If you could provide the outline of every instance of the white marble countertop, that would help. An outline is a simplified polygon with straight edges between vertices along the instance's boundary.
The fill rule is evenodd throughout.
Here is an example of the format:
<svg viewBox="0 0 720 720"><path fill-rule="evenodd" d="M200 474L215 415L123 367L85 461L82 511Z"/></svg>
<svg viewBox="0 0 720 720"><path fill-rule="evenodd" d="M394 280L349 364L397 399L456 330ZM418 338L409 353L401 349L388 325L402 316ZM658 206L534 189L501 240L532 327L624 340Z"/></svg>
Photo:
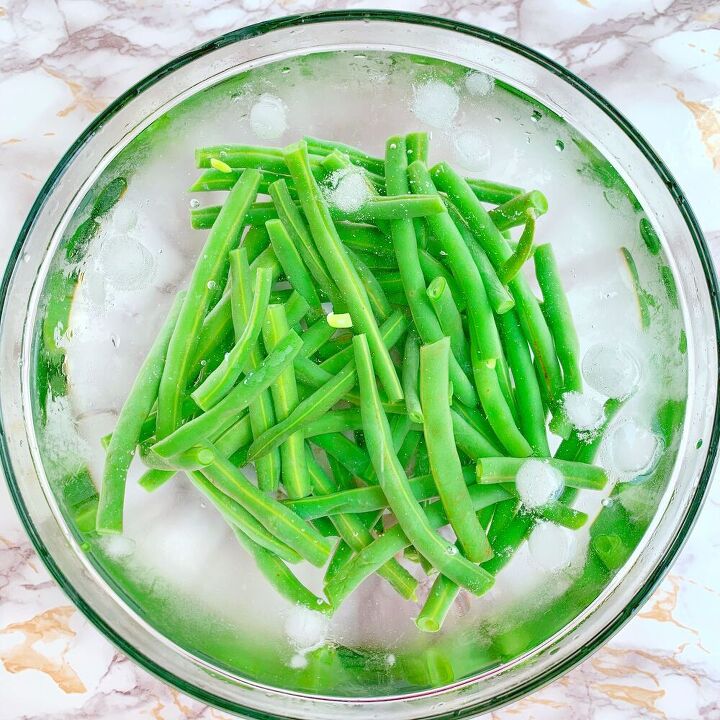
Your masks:
<svg viewBox="0 0 720 720"><path fill-rule="evenodd" d="M327 8L381 7L444 15L510 35L558 60L598 89L635 124L669 165L693 205L716 258L720 260L720 3L703 0L453 0L324 3L313 0L133 0L0 0L0 218L0 260L3 264L30 205L53 166L86 124L122 91L166 61L200 43L229 30L273 16ZM493 719L533 718L613 720L645 718L720 720L720 534L720 485L716 482L692 536L670 573L640 613L609 644L568 675L543 690L492 715ZM0 720L86 718L222 719L228 716L181 695L144 672L116 651L76 610L44 569L21 526L4 485L0 481Z"/></svg>

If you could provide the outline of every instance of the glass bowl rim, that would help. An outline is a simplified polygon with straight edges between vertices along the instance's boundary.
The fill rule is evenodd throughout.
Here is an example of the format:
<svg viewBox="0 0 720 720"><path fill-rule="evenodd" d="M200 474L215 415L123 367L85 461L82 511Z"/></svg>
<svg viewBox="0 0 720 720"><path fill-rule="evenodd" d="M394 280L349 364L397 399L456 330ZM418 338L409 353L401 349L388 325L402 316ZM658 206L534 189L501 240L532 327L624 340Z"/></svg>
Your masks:
<svg viewBox="0 0 720 720"><path fill-rule="evenodd" d="M403 11L350 9L322 11L270 19L227 32L184 53L158 68L129 88L91 121L60 159L38 194L23 224L8 259L0 285L0 327L6 311L10 284L23 247L36 219L59 178L85 144L109 119L156 82L187 64L217 49L278 30L309 24L343 21L385 21L422 25L460 33L498 45L528 59L561 78L602 110L641 152L670 191L694 243L708 287L716 334L720 337L720 287L709 250L698 222L685 196L672 174L651 146L630 122L615 107L583 80L562 65L520 42L490 30L452 19ZM660 583L685 543L704 503L711 480L720 441L720 394L717 395L706 459L692 499L676 535L645 582L620 613L585 645L542 673L494 698L492 706L496 708L512 702L544 686L570 670L595 652L623 627ZM190 683L165 669L121 637L86 603L60 569L37 532L16 481L10 458L3 418L0 413L0 462L18 515L38 555L53 578L77 608L112 644L151 674L196 699L232 713L262 720L282 717L237 704ZM452 718L469 718L482 709L476 705L451 712ZM450 716L436 715L439 720Z"/></svg>

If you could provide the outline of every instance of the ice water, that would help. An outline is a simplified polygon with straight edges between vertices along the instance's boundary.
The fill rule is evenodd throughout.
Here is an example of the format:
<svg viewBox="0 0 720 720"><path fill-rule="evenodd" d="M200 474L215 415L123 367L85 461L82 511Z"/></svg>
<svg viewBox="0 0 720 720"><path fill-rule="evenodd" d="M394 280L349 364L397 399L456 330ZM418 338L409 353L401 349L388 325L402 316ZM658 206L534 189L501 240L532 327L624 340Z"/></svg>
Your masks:
<svg viewBox="0 0 720 720"><path fill-rule="evenodd" d="M382 157L386 136L420 130L431 132L430 163L445 159L469 175L543 191L550 211L538 221L537 241L553 243L580 338L586 389L565 401L569 416L592 442L608 397L629 397L610 427L597 456L612 480L605 492L580 492L574 506L590 514L589 523L575 532L541 522L499 575L493 590L479 599L462 592L438 636L420 633L412 622L421 605L400 599L377 575L366 581L331 619L291 605L271 588L213 507L180 474L151 494L136 485L143 466L136 459L128 480L124 535L100 538L78 522L74 529L90 558L125 601L169 639L226 670L279 688L342 696L372 696L410 691L446 684L499 665L546 639L591 602L631 555L653 515L672 468L684 409L687 379L682 323L662 255L650 251L639 230L644 208L601 153L553 112L486 74L439 61L384 53L328 53L272 64L208 88L166 112L115 157L96 187L122 175L128 190L77 258L59 250L46 290L46 317L39 323L36 423L45 470L62 503L70 504L78 476L99 484L105 454L99 438L111 431L138 368L177 291L185 285L207 232L190 229L189 209L222 201L223 193L188 193L197 176L193 148L224 143L284 145L306 135L339 140ZM338 203L357 204L358 185L351 176L338 176L329 191L340 194ZM296 573L312 590L321 593L323 571L301 564ZM92 191L68 225L68 238L86 217ZM527 467L525 480L543 482L542 469ZM430 586L427 580L420 590L420 603Z"/></svg>

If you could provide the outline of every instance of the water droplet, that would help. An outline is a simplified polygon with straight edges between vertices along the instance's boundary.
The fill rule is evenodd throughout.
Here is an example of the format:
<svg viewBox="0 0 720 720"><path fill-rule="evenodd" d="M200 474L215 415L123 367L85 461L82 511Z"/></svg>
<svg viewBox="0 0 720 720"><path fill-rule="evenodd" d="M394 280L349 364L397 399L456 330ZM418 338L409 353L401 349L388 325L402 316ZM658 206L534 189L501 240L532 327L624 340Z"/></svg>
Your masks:
<svg viewBox="0 0 720 720"><path fill-rule="evenodd" d="M200 202L198 199L194 198L190 200L190 207L193 208L197 208L200 206Z"/></svg>
<svg viewBox="0 0 720 720"><path fill-rule="evenodd" d="M542 114L541 112L537 110L533 110L533 111L531 115L531 120L534 122L540 122L538 121L542 118Z"/></svg>
<svg viewBox="0 0 720 720"><path fill-rule="evenodd" d="M565 148L565 144L562 140L558 139L555 143L555 148L558 152L562 152Z"/></svg>
<svg viewBox="0 0 720 720"><path fill-rule="evenodd" d="M453 545L449 545L446 549L446 553L449 555L453 556L457 554L458 553L458 549Z"/></svg>
<svg viewBox="0 0 720 720"><path fill-rule="evenodd" d="M23 254L23 262L27 263L28 262L30 261L31 257L31 255L27 252Z"/></svg>
<svg viewBox="0 0 720 720"><path fill-rule="evenodd" d="M613 504L613 500L610 498L605 498L601 500L601 505L604 507L611 507Z"/></svg>
<svg viewBox="0 0 720 720"><path fill-rule="evenodd" d="M217 287L217 283L215 281L211 280L207 283L207 288L212 290L216 288Z"/></svg>

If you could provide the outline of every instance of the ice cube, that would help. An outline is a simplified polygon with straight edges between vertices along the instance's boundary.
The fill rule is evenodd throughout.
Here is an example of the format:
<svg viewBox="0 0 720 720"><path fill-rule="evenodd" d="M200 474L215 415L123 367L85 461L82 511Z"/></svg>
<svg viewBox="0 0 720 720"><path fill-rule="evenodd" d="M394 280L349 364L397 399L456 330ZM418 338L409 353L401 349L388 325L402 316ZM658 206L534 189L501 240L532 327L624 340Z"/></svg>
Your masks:
<svg viewBox="0 0 720 720"><path fill-rule="evenodd" d="M452 123L459 109L459 98L456 90L446 83L436 80L430 80L413 88L414 93L412 109L417 118L428 125L441 129L447 130Z"/></svg>
<svg viewBox="0 0 720 720"><path fill-rule="evenodd" d="M542 569L554 572L561 570L570 564L572 557L572 550L575 540L573 533L565 528L549 522L538 522L534 528L528 540L530 554L534 560Z"/></svg>
<svg viewBox="0 0 720 720"><path fill-rule="evenodd" d="M650 471L657 461L661 450L661 442L657 435L633 419L627 419L615 425L608 434L607 445L608 455L614 471L621 476L636 476Z"/></svg>
<svg viewBox="0 0 720 720"><path fill-rule="evenodd" d="M639 384L641 376L641 369L639 361L628 347L622 344L595 344L586 352L582 362L583 376L590 387L608 397L621 399L629 396L635 391Z"/></svg>
<svg viewBox="0 0 720 720"><path fill-rule="evenodd" d="M100 539L101 546L106 555L112 559L117 561L121 561L131 556L135 549L135 541L123 535L107 535Z"/></svg>
<svg viewBox="0 0 720 720"><path fill-rule="evenodd" d="M605 417L603 405L599 401L585 393L575 392L571 392L563 394L563 406L567 419L576 429L583 431L593 431L600 427Z"/></svg>
<svg viewBox="0 0 720 720"><path fill-rule="evenodd" d="M312 611L301 606L295 606L288 614L284 626L285 634L289 642L299 653L304 654L322 646L328 633L328 619L324 614Z"/></svg>
<svg viewBox="0 0 720 720"><path fill-rule="evenodd" d="M334 172L329 179L329 190L327 194L330 204L345 212L353 212L359 209L366 203L370 196L370 191L363 172L356 168L347 168Z"/></svg>
<svg viewBox="0 0 720 720"><path fill-rule="evenodd" d="M466 76L465 83L467 90L471 95L479 97L489 95L493 90L495 85L495 81L493 77L483 72L473 72Z"/></svg>
<svg viewBox="0 0 720 720"><path fill-rule="evenodd" d="M155 258L146 246L133 237L126 235L117 234L108 236L104 241L96 262L96 269L103 275L106 282L117 290L125 291L138 290L148 286L152 283L155 272Z"/></svg>
<svg viewBox="0 0 720 720"><path fill-rule="evenodd" d="M271 140L279 138L287 130L286 104L279 98L269 94L263 94L252 106L249 117L252 131L260 138Z"/></svg>
<svg viewBox="0 0 720 720"><path fill-rule="evenodd" d="M464 167L473 171L482 171L487 169L490 164L490 147L482 133L476 130L467 129L460 132L455 136L454 141L455 152L458 162Z"/></svg>
<svg viewBox="0 0 720 720"><path fill-rule="evenodd" d="M521 466L516 477L516 488L523 505L529 509L541 507L558 498L564 487L564 482L561 474L547 462L537 459L529 459Z"/></svg>

